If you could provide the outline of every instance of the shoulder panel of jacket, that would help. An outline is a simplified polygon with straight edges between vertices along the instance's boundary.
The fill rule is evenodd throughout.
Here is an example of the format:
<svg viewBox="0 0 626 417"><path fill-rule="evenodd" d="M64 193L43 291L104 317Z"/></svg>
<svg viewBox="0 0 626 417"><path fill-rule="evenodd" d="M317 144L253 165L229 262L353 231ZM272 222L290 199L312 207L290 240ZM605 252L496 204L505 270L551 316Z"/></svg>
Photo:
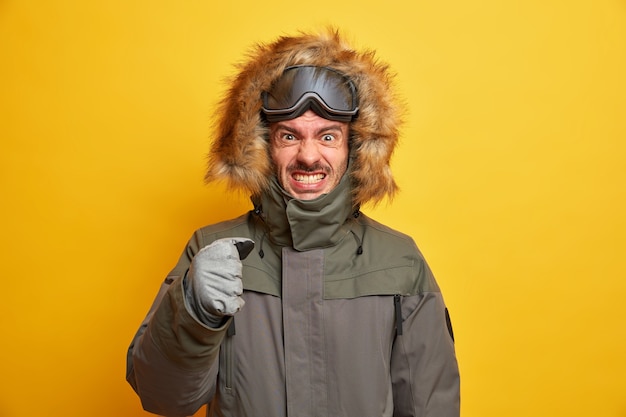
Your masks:
<svg viewBox="0 0 626 417"><path fill-rule="evenodd" d="M338 246L326 250L325 276L326 274L325 299L344 298L351 298L370 295L392 295L397 294L405 296L414 295L425 292L439 292L439 288L428 265L412 238L379 223L366 216L361 214L352 231L358 236L354 240L346 239Z"/></svg>

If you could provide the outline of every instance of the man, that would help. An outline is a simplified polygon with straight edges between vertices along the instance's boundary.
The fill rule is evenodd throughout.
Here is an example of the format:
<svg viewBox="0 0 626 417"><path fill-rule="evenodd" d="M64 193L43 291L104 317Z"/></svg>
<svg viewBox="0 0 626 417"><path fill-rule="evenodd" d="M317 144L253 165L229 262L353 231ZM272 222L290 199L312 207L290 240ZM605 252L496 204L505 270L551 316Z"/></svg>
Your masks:
<svg viewBox="0 0 626 417"><path fill-rule="evenodd" d="M191 415L208 403L208 415L276 417L343 416L361 417L400 416L443 417L459 415L459 378L450 323L441 293L424 259L411 238L377 223L360 212L359 205L392 196L397 189L388 164L398 138L399 116L387 66L379 62L371 51L358 52L350 48L335 31L321 34L302 34L257 47L240 70L221 105L216 138L211 151L207 180L226 178L232 186L249 190L255 208L239 218L200 229L191 238L178 263L163 284L155 302L129 348L127 378L148 411L169 416Z"/></svg>

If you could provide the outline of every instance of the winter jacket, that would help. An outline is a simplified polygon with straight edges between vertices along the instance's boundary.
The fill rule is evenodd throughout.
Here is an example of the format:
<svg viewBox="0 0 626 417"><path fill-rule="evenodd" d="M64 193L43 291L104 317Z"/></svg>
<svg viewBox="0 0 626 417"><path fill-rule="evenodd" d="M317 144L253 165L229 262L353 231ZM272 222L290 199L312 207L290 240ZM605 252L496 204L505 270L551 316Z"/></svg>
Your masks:
<svg viewBox="0 0 626 417"><path fill-rule="evenodd" d="M378 417L389 416L450 417L459 415L459 377L450 322L442 296L430 270L411 238L382 225L353 209L349 180L347 175L331 193L309 201L290 199L273 179L265 194L254 200L255 210L236 219L200 229L191 238L178 263L162 285L156 300L129 348L127 378L148 411L168 416L191 415L208 402L207 415L241 417ZM185 274L195 253L213 241L225 237L249 237L257 243L254 250L243 262L244 308L219 328L209 328L194 318L184 296Z"/></svg>

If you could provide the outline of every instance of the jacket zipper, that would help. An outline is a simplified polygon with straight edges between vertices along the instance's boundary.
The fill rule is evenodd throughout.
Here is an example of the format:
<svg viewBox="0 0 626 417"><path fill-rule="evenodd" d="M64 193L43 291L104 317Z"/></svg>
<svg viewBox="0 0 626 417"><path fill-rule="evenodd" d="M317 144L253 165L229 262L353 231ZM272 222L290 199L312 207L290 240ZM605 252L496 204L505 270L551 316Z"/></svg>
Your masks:
<svg viewBox="0 0 626 417"><path fill-rule="evenodd" d="M403 330L402 321L403 323L402 315L401 302L402 298L400 294L395 294L394 297L394 303L396 323L396 335L400 336L401 335L403 334Z"/></svg>
<svg viewBox="0 0 626 417"><path fill-rule="evenodd" d="M229 391L232 389L233 369L233 365L234 361L233 356L233 338L235 334L235 323L233 318L228 329L227 330L227 334L223 344L224 353L225 389Z"/></svg>

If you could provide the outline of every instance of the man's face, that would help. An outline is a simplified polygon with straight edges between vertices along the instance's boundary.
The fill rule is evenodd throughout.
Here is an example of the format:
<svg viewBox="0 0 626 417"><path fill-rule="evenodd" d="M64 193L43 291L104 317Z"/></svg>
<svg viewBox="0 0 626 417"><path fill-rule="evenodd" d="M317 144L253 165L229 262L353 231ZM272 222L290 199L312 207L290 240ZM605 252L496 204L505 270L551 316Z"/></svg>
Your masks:
<svg viewBox="0 0 626 417"><path fill-rule="evenodd" d="M310 110L299 117L290 120L270 123L270 140L271 156L275 166L278 179L283 188L293 197L302 200L311 200L334 189L347 169L349 148L348 143L348 123L326 120Z"/></svg>

